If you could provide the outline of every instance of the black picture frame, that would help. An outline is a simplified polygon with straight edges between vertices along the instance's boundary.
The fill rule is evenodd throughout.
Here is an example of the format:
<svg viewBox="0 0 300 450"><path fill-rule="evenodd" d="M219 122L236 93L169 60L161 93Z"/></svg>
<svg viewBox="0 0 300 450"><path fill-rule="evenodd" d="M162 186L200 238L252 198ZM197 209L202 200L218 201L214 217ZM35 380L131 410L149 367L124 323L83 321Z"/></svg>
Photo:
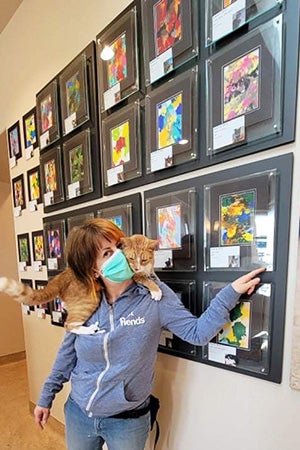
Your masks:
<svg viewBox="0 0 300 450"><path fill-rule="evenodd" d="M73 227L75 227L83 225L87 220L92 219L96 216L95 215L94 211L91 211L90 208L84 208L84 213L81 208L80 210L76 210L76 214L74 215L68 215L67 220L67 233L69 234Z"/></svg>
<svg viewBox="0 0 300 450"><path fill-rule="evenodd" d="M39 146L41 151L45 149L59 138L60 136L59 115L58 110L58 83L57 79L52 79L36 96L36 109L38 130L39 142Z"/></svg>
<svg viewBox="0 0 300 450"><path fill-rule="evenodd" d="M137 42L137 7L133 4L131 4L96 36L98 76L98 82L99 102L101 113L123 100L139 90L139 72ZM113 57L107 60L101 58L102 51L106 48L113 49ZM114 58L114 45L116 54L118 50L117 57L120 57L120 51L125 56L121 62L122 65L116 66Z"/></svg>
<svg viewBox="0 0 300 450"><path fill-rule="evenodd" d="M44 310L46 315L51 315L51 310L52 302L46 302L48 303L44 303L37 305L37 309L42 309ZM35 280L35 290L41 290L45 288L46 285L47 287L48 281L46 280ZM44 318L43 316L42 318Z"/></svg>
<svg viewBox="0 0 300 450"><path fill-rule="evenodd" d="M27 149L32 148L32 150L37 148L38 144L38 137L37 122L36 107L34 107L24 115L23 116L22 120L23 126L24 148Z"/></svg>
<svg viewBox="0 0 300 450"><path fill-rule="evenodd" d="M22 210L26 208L25 189L24 180L24 176L25 175L21 174L12 179L12 188L13 200L14 208L19 208Z"/></svg>
<svg viewBox="0 0 300 450"><path fill-rule="evenodd" d="M104 185L106 188L142 176L141 157L141 133L140 102L137 101L122 108L108 116L102 120L102 147L103 175Z"/></svg>
<svg viewBox="0 0 300 450"><path fill-rule="evenodd" d="M92 164L91 157L90 129L88 128L76 134L76 135L64 142L63 147L64 171L64 177L66 197L67 200L93 192L93 180L91 164Z"/></svg>
<svg viewBox="0 0 300 450"><path fill-rule="evenodd" d="M41 181L40 166L37 166L27 171L27 180L28 198L29 202L32 206L32 210L36 209L37 205L38 204L42 203L42 190Z"/></svg>
<svg viewBox="0 0 300 450"><path fill-rule="evenodd" d="M61 158L61 147L57 146L40 155L40 164L42 187L43 197L45 210L47 213L47 207L63 202L64 200L63 176Z"/></svg>
<svg viewBox="0 0 300 450"><path fill-rule="evenodd" d="M33 261L42 265L46 265L46 251L44 237L44 233L42 229L36 231L32 231L31 235L32 243L32 253Z"/></svg>
<svg viewBox="0 0 300 450"><path fill-rule="evenodd" d="M51 313L50 311L51 317L51 324L57 326L63 327L67 317L67 312L63 306L63 304L62 300L58 297L56 297L51 303Z"/></svg>
<svg viewBox="0 0 300 450"><path fill-rule="evenodd" d="M66 135L89 120L90 118L90 113L87 76L87 55L85 51L83 51L63 70L59 77L61 114L62 128L62 134Z"/></svg>
<svg viewBox="0 0 300 450"><path fill-rule="evenodd" d="M161 170L170 170L176 166L195 160L198 154L197 137L197 131L198 111L197 102L198 96L197 67L193 67L185 72L176 76L161 86L147 93L145 103L146 143L146 170L147 174ZM170 125L172 119L172 129Z"/></svg>
<svg viewBox="0 0 300 450"><path fill-rule="evenodd" d="M19 234L17 235L18 253L18 261L26 267L27 266L31 266L31 259L30 244L29 233L22 233L24 234Z"/></svg>
<svg viewBox="0 0 300 450"><path fill-rule="evenodd" d="M9 156L10 158L14 158L14 156L16 160L20 159L22 156L22 151L20 133L20 125L18 120L16 123L15 123L7 129L7 136L9 152Z"/></svg>
<svg viewBox="0 0 300 450"><path fill-rule="evenodd" d="M198 53L198 2L193 0L182 0L178 3L172 2L165 0L144 0L142 4L143 28L143 41L145 68L145 84L147 86L156 81L188 61L196 57ZM168 29L168 17L175 21L169 25L171 32ZM170 12L168 9L174 5L174 10ZM161 11L158 10L161 5ZM167 34L168 38L164 38ZM175 28L178 27L178 32Z"/></svg>
<svg viewBox="0 0 300 450"><path fill-rule="evenodd" d="M48 271L52 275L64 270L66 266L65 253L64 249L65 245L66 237L66 224L65 219L58 216L54 216L43 219L43 223L44 239L46 251L46 256Z"/></svg>
<svg viewBox="0 0 300 450"><path fill-rule="evenodd" d="M228 151L244 145L281 134L282 130L282 66L283 16L279 15L266 22L222 48L207 59L206 64L206 85L208 89L206 96L208 116L207 125L207 155L211 157L220 152Z"/></svg>

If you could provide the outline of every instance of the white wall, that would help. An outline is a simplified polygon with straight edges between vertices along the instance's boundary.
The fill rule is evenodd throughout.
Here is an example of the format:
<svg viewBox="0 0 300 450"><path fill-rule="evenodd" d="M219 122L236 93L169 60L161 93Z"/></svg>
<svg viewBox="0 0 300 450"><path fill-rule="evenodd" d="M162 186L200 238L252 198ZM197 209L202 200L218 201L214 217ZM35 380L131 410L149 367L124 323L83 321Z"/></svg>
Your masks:
<svg viewBox="0 0 300 450"><path fill-rule="evenodd" d="M293 243L297 241L298 231L298 207L300 200L300 176L295 176L293 191L291 238L289 264L283 380L280 385L166 355L159 354L156 368L155 393L159 395L162 405L160 413L161 439L158 450L216 449L245 450L261 449L268 450L293 450L299 447L299 435L298 430L300 403L300 392L289 389L292 326L295 295L297 248ZM35 94L82 49L123 9L128 5L130 1L86 0L69 0L65 3L58 0L24 0L13 19L0 36L0 59L1 63L0 80L0 134L34 105ZM41 384L50 368L63 331L43 321L36 319L33 315L24 318L26 344L29 366L30 390L30 400L36 402ZM239 165L292 151L295 155L295 173L300 174L300 160L297 142L291 144L195 172L187 176L196 176ZM67 392L59 396L53 410L54 416L63 421L62 404ZM36 219L24 213L24 227L36 220L36 230L41 226L41 212L37 212ZM24 170L21 162L16 172ZM185 175L178 177L173 181L184 179ZM17 224L17 232L23 227ZM1 222L5 221L5 217L0 216ZM163 185L163 181L154 185Z"/></svg>

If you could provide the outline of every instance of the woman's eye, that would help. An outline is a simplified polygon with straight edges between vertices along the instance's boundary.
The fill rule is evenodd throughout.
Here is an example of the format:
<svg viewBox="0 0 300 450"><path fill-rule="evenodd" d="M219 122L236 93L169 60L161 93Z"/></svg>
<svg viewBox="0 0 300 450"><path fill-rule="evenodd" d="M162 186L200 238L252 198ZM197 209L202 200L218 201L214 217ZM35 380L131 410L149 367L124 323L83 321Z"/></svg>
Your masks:
<svg viewBox="0 0 300 450"><path fill-rule="evenodd" d="M111 251L105 251L103 255L103 257L108 257L112 255L114 253Z"/></svg>

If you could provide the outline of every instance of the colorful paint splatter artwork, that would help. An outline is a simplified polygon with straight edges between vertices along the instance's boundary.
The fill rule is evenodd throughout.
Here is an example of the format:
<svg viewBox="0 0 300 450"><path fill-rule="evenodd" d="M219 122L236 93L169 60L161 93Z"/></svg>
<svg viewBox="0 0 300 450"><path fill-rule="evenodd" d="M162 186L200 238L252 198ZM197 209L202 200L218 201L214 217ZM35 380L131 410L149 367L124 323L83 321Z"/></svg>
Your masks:
<svg viewBox="0 0 300 450"><path fill-rule="evenodd" d="M223 68L223 120L227 121L244 114L247 114L259 108L260 78L260 49L257 48L235 60Z"/></svg>
<svg viewBox="0 0 300 450"><path fill-rule="evenodd" d="M23 185L22 180L16 180L13 185L14 191L14 195L15 205L16 207L21 206L21 208L24 204L24 198Z"/></svg>
<svg viewBox="0 0 300 450"><path fill-rule="evenodd" d="M111 153L112 167L115 167L130 161L130 126L129 121L126 121L116 127L111 129Z"/></svg>
<svg viewBox="0 0 300 450"><path fill-rule="evenodd" d="M79 72L77 72L66 82L65 86L66 90L66 97L67 115L68 117L72 114L77 112L79 108L81 97L81 89L79 76Z"/></svg>
<svg viewBox="0 0 300 450"><path fill-rule="evenodd" d="M25 131L26 147L28 147L36 143L37 137L35 119L35 114L32 114L25 119Z"/></svg>
<svg viewBox="0 0 300 450"><path fill-rule="evenodd" d="M178 143L183 137L182 126L183 109L182 92L181 92L167 99L163 102L157 105L157 121L158 143L158 149L164 148L164 147Z"/></svg>
<svg viewBox="0 0 300 450"><path fill-rule="evenodd" d="M172 249L181 247L181 204L176 204L157 209L157 238L159 242L159 249Z"/></svg>
<svg viewBox="0 0 300 450"><path fill-rule="evenodd" d="M220 246L237 245L251 245L254 240L254 229L256 205L256 190L249 190L251 191L246 191L228 194L220 196L219 205L221 229L220 234Z"/></svg>
<svg viewBox="0 0 300 450"><path fill-rule="evenodd" d="M82 181L84 178L84 154L82 145L79 145L71 150L69 153L70 175L70 179L71 183L76 183L74 182Z"/></svg>
<svg viewBox="0 0 300 450"><path fill-rule="evenodd" d="M122 230L123 220L122 221L122 217L120 214L119 216L115 216L109 219L112 222L118 227Z"/></svg>
<svg viewBox="0 0 300 450"><path fill-rule="evenodd" d="M48 161L44 164L45 184L46 192L54 191L57 189L57 185L56 170L55 159L53 159Z"/></svg>
<svg viewBox="0 0 300 450"><path fill-rule="evenodd" d="M18 156L20 152L19 139L19 134L18 127L14 127L9 133L10 148L11 152L11 156Z"/></svg>
<svg viewBox="0 0 300 450"><path fill-rule="evenodd" d="M41 125L42 133L43 133L50 129L53 125L54 124L53 119L53 113L52 98L50 93L48 96L41 101L40 105L41 121Z"/></svg>
<svg viewBox="0 0 300 450"><path fill-rule="evenodd" d="M29 252L28 239L26 238L20 238L19 241L20 258L20 262L28 262L29 260Z"/></svg>
<svg viewBox="0 0 300 450"><path fill-rule="evenodd" d="M40 197L40 190L39 173L37 170L29 175L29 184L30 200L38 200Z"/></svg>
<svg viewBox="0 0 300 450"><path fill-rule="evenodd" d="M60 233L59 229L54 229L56 230L48 230L48 242L49 248L50 258L61 258L61 248Z"/></svg>
<svg viewBox="0 0 300 450"><path fill-rule="evenodd" d="M33 236L34 250L34 257L35 261L44 261L45 257L44 250L44 241L42 233L41 235Z"/></svg>
<svg viewBox="0 0 300 450"><path fill-rule="evenodd" d="M250 348L250 318L251 306L250 302L240 302L230 313L230 322L223 326L222 330L218 333L217 338L218 343L224 344L246 350Z"/></svg>
<svg viewBox="0 0 300 450"><path fill-rule="evenodd" d="M126 32L120 36L112 43L108 46L113 50L114 56L108 61L107 68L108 87L110 88L114 86L115 84L119 83L127 77L127 73L128 69L127 67L126 44Z"/></svg>
<svg viewBox="0 0 300 450"><path fill-rule="evenodd" d="M156 56L158 56L170 48L174 47L182 38L182 6L183 0L161 0L155 4L153 9L154 19L154 31L156 39L155 42Z"/></svg>

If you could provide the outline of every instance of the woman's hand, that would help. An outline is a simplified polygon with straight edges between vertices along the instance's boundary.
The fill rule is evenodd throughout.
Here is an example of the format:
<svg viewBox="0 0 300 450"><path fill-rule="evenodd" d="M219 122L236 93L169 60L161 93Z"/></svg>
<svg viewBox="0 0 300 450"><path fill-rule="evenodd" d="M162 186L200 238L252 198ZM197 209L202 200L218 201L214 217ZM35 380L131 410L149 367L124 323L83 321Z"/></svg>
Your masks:
<svg viewBox="0 0 300 450"><path fill-rule="evenodd" d="M264 268L266 267L261 267L263 268L256 269L237 279L231 284L233 288L237 293L242 294L246 293L250 296L252 294L254 290L256 285L260 282L260 278L256 276L267 269Z"/></svg>
<svg viewBox="0 0 300 450"><path fill-rule="evenodd" d="M34 418L35 422L39 428L43 430L45 426L50 415L50 408L40 407L41 406L36 406L34 410Z"/></svg>

